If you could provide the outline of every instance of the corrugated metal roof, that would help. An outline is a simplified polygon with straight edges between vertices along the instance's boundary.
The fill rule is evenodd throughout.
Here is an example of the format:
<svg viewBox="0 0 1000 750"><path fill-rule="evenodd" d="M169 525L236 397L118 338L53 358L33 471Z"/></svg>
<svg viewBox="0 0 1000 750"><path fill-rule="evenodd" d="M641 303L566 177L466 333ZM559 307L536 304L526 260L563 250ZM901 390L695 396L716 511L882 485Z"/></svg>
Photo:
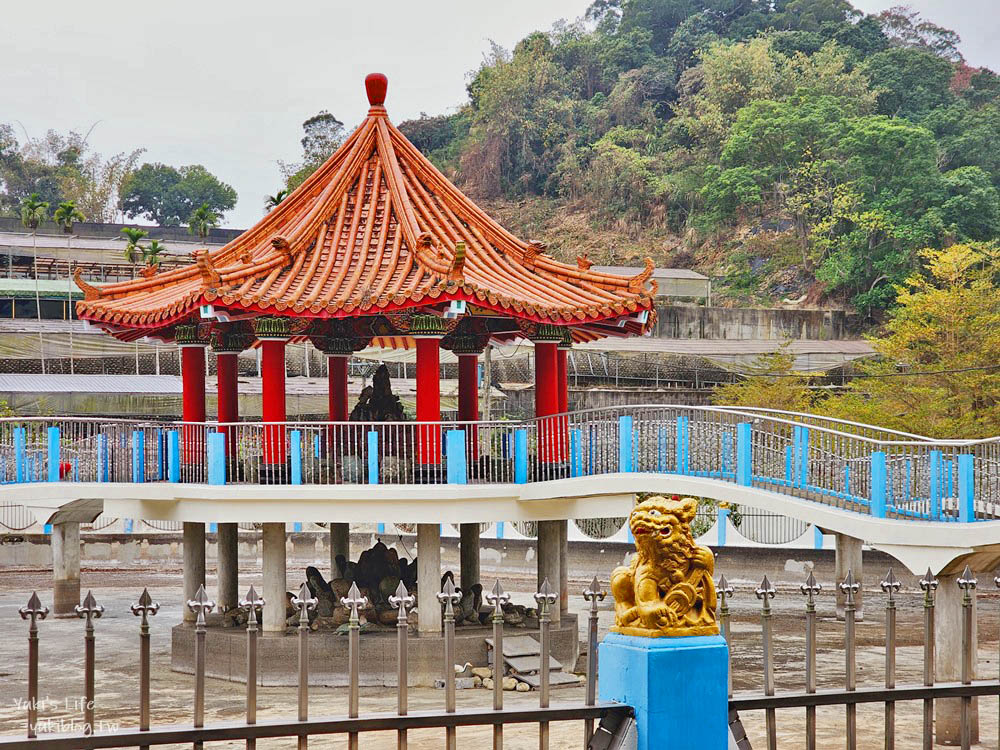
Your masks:
<svg viewBox="0 0 1000 750"><path fill-rule="evenodd" d="M19 393L115 393L138 394L180 394L182 382L180 376L164 375L104 375L38 374L0 374L0 392Z"/></svg>
<svg viewBox="0 0 1000 750"><path fill-rule="evenodd" d="M0 297L34 297L36 289L42 298L60 297L64 299L69 295L74 299L82 299L84 294L69 280L13 278L0 278Z"/></svg>
<svg viewBox="0 0 1000 750"><path fill-rule="evenodd" d="M692 270L675 268L666 268L656 267L653 272L652 279L688 279L709 281L709 277ZM596 265L591 268L592 271L625 276L634 276L643 271L642 267L600 265L600 266Z"/></svg>

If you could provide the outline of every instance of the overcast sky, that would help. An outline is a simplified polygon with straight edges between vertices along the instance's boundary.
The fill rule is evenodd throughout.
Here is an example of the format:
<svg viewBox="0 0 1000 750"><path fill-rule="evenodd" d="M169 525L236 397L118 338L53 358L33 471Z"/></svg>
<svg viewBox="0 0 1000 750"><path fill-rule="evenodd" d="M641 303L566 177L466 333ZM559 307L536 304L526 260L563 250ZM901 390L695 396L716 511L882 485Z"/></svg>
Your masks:
<svg viewBox="0 0 1000 750"><path fill-rule="evenodd" d="M572 20L583 14L590 0L437 0L364 2L245 0L176 0L160 3L108 0L85 3L56 0L37 6L31 3L4 4L0 25L0 122L12 122L19 135L41 136L47 129L86 132L96 122L89 143L102 154L145 146L144 160L180 165L199 163L235 187L241 199L226 217L225 226L248 227L262 216L263 197L281 187L277 160L295 161L300 153L301 121L326 108L351 128L368 109L362 82L367 72L383 71L390 79L387 107L395 123L416 116L451 111L464 100L467 74L479 65L492 40L508 48L533 29L547 29L559 18ZM932 21L959 31L968 62L1000 70L1000 20L993 0L915 0L910 4ZM859 8L873 13L895 3L889 0L853 0Z"/></svg>

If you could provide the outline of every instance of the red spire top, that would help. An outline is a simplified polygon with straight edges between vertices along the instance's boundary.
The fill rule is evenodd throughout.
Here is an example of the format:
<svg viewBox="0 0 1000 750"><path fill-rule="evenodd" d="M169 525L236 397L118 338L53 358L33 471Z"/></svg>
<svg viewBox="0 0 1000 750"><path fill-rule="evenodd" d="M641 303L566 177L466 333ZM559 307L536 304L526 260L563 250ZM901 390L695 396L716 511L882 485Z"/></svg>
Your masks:
<svg viewBox="0 0 1000 750"><path fill-rule="evenodd" d="M388 82L387 78L384 74L378 73L372 73L365 77L365 85L368 98L371 106L374 107L384 105Z"/></svg>

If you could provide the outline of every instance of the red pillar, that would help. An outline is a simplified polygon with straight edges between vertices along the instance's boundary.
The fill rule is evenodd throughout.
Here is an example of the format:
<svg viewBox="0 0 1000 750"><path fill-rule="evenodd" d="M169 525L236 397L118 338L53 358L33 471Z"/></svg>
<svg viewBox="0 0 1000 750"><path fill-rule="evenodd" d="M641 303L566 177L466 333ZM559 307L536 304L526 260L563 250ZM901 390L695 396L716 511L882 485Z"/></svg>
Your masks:
<svg viewBox="0 0 1000 750"><path fill-rule="evenodd" d="M478 369L478 353L458 353L459 372L458 393L458 421L463 422L476 422L479 418ZM476 425L469 425L464 427L467 437L467 454L471 459L470 464L475 465L478 461L478 433Z"/></svg>
<svg viewBox="0 0 1000 750"><path fill-rule="evenodd" d="M206 421L205 364L205 344L186 344L181 346L182 398L182 420L184 424L182 428L182 459L184 463L203 462L205 449L204 427L199 426Z"/></svg>
<svg viewBox="0 0 1000 750"><path fill-rule="evenodd" d="M264 427L263 463L267 465L284 465L287 460L286 433L285 423L286 419L285 386L285 339L263 339L261 344L262 408L262 421L266 423L281 423Z"/></svg>
<svg viewBox="0 0 1000 750"><path fill-rule="evenodd" d="M348 389L348 355L328 355L329 418L333 422L346 422L349 416Z"/></svg>
<svg viewBox="0 0 1000 750"><path fill-rule="evenodd" d="M535 359L535 414L538 419L539 460L544 463L551 463L558 460L556 436L557 431L552 419L544 419L558 413L559 402L558 389L558 366L557 343L548 341L536 341L534 345Z"/></svg>
<svg viewBox="0 0 1000 750"><path fill-rule="evenodd" d="M226 455L231 456L234 452L234 448L237 435L236 427L232 425L239 420L238 397L238 368L237 364L238 354L234 352L217 352L217 418L220 425L228 423L227 427L220 426L218 430L226 435Z"/></svg>
<svg viewBox="0 0 1000 750"><path fill-rule="evenodd" d="M440 422L440 338L436 336L416 337L417 380L416 415L418 422ZM418 462L424 465L439 465L442 459L441 452L441 438L440 427L420 427L418 441Z"/></svg>
<svg viewBox="0 0 1000 750"><path fill-rule="evenodd" d="M559 344L557 351L557 366L558 412L565 415L568 411L568 347ZM560 462L567 462L569 453L569 422L568 417L561 417L559 421L558 444L558 457Z"/></svg>

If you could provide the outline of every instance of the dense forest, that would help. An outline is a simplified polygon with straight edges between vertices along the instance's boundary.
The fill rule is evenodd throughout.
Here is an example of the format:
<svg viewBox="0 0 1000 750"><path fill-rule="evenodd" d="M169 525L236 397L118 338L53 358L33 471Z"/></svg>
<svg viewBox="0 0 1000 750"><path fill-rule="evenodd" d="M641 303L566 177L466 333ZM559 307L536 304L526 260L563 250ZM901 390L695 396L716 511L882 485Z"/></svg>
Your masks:
<svg viewBox="0 0 1000 750"><path fill-rule="evenodd" d="M851 305L874 318L896 301L898 285L922 266L921 250L963 242L992 242L1000 233L1000 76L965 64L956 34L901 6L867 17L844 0L595 0L581 20L530 34L509 51L495 45L468 81L468 100L452 114L422 117L401 124L402 131L444 171L516 230L547 241L553 252L573 258L583 248L596 261L628 262L649 253L661 264L695 268L721 278L722 295L734 303L793 301Z"/></svg>

